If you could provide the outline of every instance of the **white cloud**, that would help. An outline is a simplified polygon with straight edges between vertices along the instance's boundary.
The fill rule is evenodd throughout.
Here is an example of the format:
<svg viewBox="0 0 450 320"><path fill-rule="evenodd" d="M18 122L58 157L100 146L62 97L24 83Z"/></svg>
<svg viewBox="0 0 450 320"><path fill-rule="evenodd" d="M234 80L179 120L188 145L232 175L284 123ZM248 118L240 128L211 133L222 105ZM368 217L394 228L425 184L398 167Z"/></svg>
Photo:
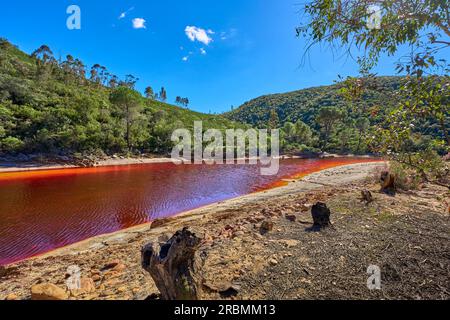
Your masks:
<svg viewBox="0 0 450 320"><path fill-rule="evenodd" d="M134 10L134 7L132 7L127 10L121 13L118 19L121 20L119 19L124 19L127 15L127 14L133 10Z"/></svg>
<svg viewBox="0 0 450 320"><path fill-rule="evenodd" d="M203 47L202 49L201 47L200 52L202 55L206 55L207 53L205 49Z"/></svg>
<svg viewBox="0 0 450 320"><path fill-rule="evenodd" d="M223 40L227 40L236 37L238 30L234 28L229 29L231 30L225 32L225 31L220 33L220 39Z"/></svg>
<svg viewBox="0 0 450 320"><path fill-rule="evenodd" d="M146 24L145 26L146 20L142 18L136 18L132 20L133 28L136 29L146 29Z"/></svg>
<svg viewBox="0 0 450 320"><path fill-rule="evenodd" d="M182 58L182 61L187 62L189 60L189 56L186 56Z"/></svg>
<svg viewBox="0 0 450 320"><path fill-rule="evenodd" d="M187 26L185 30L185 32L188 38L193 42L198 41L206 45L210 45L208 44L214 40L207 34L213 34L211 30L206 31L206 30L193 26Z"/></svg>

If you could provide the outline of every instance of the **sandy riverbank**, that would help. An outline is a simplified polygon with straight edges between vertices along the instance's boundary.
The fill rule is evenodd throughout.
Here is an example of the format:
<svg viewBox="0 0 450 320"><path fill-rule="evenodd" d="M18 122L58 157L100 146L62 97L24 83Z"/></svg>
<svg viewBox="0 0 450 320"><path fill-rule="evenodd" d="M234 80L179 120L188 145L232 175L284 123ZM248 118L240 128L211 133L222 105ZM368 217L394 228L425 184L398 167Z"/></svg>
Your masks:
<svg viewBox="0 0 450 320"><path fill-rule="evenodd" d="M0 298L29 299L31 286L38 283L51 283L65 289L65 276L68 266L79 265L84 277L95 286L71 299L143 299L158 293L152 279L140 266L140 248L148 242L165 241L176 231L186 226L206 235L204 251L207 258L202 272L206 289L204 298L221 299L219 289L233 284L239 288L237 299L329 299L449 298L449 262L446 256L450 246L448 237L449 223L445 215L446 207L442 199L446 197L446 190L427 186L415 193L399 194L395 198L377 193L378 186L374 185L374 174L384 163L367 163L339 167L315 173L282 187L219 203L185 213L179 216L88 240L8 267L0 277ZM311 223L310 206L318 201L326 202L331 207L334 228L320 233L306 232ZM372 263L382 266L388 274L382 291L368 291L366 285L366 267ZM358 199L362 188L373 191L375 202L367 206ZM259 234L259 225L268 218L274 223L274 230L266 235ZM410 261L428 261L420 266L403 262ZM396 281L401 274L401 282Z"/></svg>

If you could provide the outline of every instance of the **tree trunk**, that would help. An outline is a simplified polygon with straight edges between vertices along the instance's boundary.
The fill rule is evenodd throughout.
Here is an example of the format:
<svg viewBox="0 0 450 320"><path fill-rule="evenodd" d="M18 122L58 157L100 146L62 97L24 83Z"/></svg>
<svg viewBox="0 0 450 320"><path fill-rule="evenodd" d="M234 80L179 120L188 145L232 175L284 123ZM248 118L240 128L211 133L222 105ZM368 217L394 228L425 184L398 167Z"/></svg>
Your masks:
<svg viewBox="0 0 450 320"><path fill-rule="evenodd" d="M448 133L447 129L445 125L444 119L441 119L440 122L441 130L443 131L445 138L447 142L447 146L450 146L450 137Z"/></svg>
<svg viewBox="0 0 450 320"><path fill-rule="evenodd" d="M127 125L126 132L126 136L128 151L131 151L130 134L130 112L128 104L126 107L126 114L127 112L126 119L126 127Z"/></svg>
<svg viewBox="0 0 450 320"><path fill-rule="evenodd" d="M202 279L200 272L203 262L198 252L202 239L198 237L187 228L177 232L167 243L162 245L151 243L143 247L142 252L142 267L150 274L161 294L162 300L199 300L202 292Z"/></svg>

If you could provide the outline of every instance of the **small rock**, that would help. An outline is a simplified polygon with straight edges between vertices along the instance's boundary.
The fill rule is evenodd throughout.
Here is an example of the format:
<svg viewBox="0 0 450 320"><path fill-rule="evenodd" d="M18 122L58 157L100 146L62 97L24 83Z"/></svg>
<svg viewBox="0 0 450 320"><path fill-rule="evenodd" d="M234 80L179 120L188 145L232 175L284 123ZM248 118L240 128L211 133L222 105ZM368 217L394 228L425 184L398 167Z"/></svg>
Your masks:
<svg viewBox="0 0 450 320"><path fill-rule="evenodd" d="M96 288L95 287L94 280L91 278L81 278L80 283L81 281L81 290L86 293L90 293L95 292Z"/></svg>
<svg viewBox="0 0 450 320"><path fill-rule="evenodd" d="M294 214L286 214L286 219L292 222L296 222L297 218L298 217Z"/></svg>
<svg viewBox="0 0 450 320"><path fill-rule="evenodd" d="M95 273L92 277L92 280L95 282L100 281L102 278L100 275L96 274Z"/></svg>
<svg viewBox="0 0 450 320"><path fill-rule="evenodd" d="M114 294L115 293L111 290L107 290L103 292L102 292L100 296L102 297L113 296Z"/></svg>
<svg viewBox="0 0 450 320"><path fill-rule="evenodd" d="M18 300L18 296L16 294L10 293L12 294L7 295L5 299L5 300L9 301Z"/></svg>
<svg viewBox="0 0 450 320"><path fill-rule="evenodd" d="M255 237L259 240L262 240L263 238L263 236L261 234L257 233L255 233Z"/></svg>
<svg viewBox="0 0 450 320"><path fill-rule="evenodd" d="M80 289L71 290L70 292L72 296L76 297L80 295L89 294L90 294L96 291L96 288L94 283L94 279L90 278L85 278L85 277L80 279Z"/></svg>
<svg viewBox="0 0 450 320"><path fill-rule="evenodd" d="M245 235L245 232L243 231L239 231L235 232L233 236L236 237L241 237Z"/></svg>
<svg viewBox="0 0 450 320"><path fill-rule="evenodd" d="M119 293L123 293L127 291L127 288L124 286L122 286L117 289L117 290Z"/></svg>
<svg viewBox="0 0 450 320"><path fill-rule="evenodd" d="M264 220L266 218L264 216L260 215L256 216L254 218L257 222L258 223Z"/></svg>
<svg viewBox="0 0 450 320"><path fill-rule="evenodd" d="M118 260L115 260L111 261L106 264L105 265L103 269L103 270L107 270L112 269L119 265L120 263L120 261Z"/></svg>
<svg viewBox="0 0 450 320"><path fill-rule="evenodd" d="M31 291L31 300L67 300L68 298L68 294L62 289L55 285L47 283L48 284L40 284L32 286Z"/></svg>
<svg viewBox="0 0 450 320"><path fill-rule="evenodd" d="M119 264L112 268L112 270L117 272L121 272L125 271L127 267L126 266L125 264L121 263L119 263Z"/></svg>
<svg viewBox="0 0 450 320"><path fill-rule="evenodd" d="M272 266L276 266L278 263L279 262L275 259L273 258L269 260L269 262Z"/></svg>

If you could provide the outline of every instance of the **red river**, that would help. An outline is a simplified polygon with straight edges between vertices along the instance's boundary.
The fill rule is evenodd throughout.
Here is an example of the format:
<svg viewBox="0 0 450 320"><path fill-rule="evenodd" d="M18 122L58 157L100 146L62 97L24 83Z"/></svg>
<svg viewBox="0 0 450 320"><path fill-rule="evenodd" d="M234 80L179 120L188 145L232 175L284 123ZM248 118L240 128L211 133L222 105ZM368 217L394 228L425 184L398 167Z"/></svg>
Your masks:
<svg viewBox="0 0 450 320"><path fill-rule="evenodd" d="M346 158L304 160L300 159L281 160L279 174L275 176L261 176L258 165L175 165L170 163L55 170L9 173L0 173L0 265L5 265L22 260L96 236L114 232L151 221L155 219L171 216L217 202L283 185L282 179L298 177L324 169L346 164L376 161L368 159Z"/></svg>

